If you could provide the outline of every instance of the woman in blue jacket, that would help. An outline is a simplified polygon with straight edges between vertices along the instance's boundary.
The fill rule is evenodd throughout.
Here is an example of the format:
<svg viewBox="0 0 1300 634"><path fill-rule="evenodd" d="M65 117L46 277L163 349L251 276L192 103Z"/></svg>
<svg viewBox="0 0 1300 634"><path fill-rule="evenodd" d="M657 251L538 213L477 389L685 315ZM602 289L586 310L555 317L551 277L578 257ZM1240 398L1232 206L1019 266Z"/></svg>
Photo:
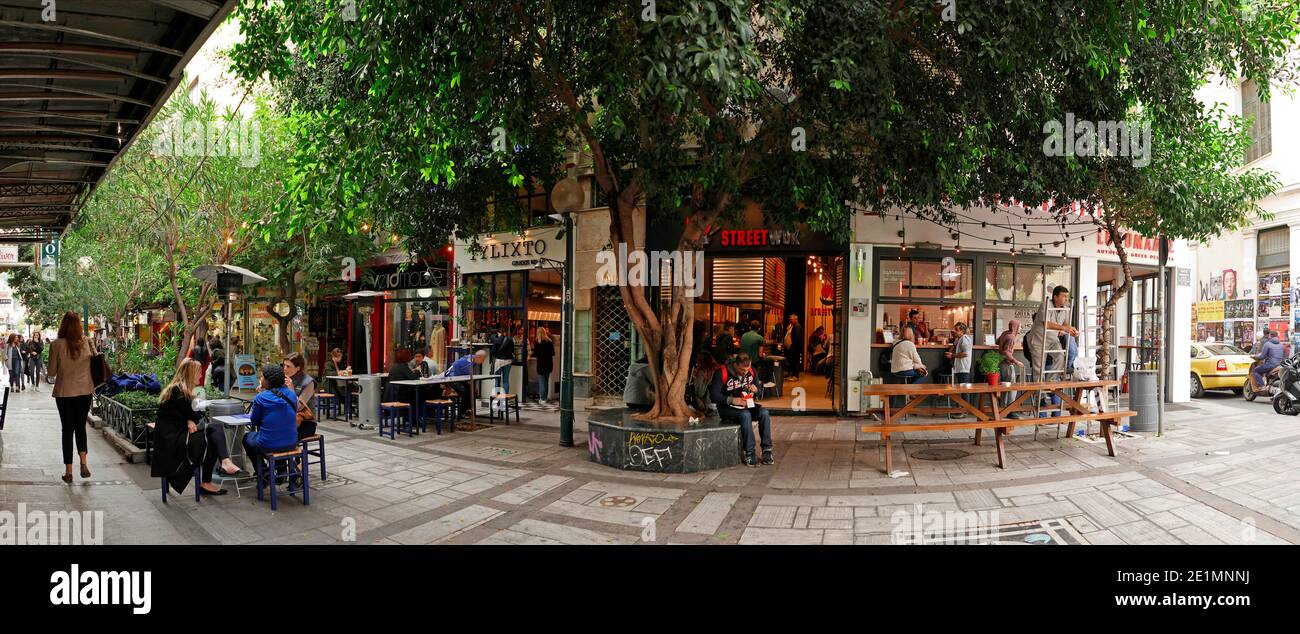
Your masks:
<svg viewBox="0 0 1300 634"><path fill-rule="evenodd" d="M292 388L286 386L286 378L282 367L278 365L268 365L263 368L259 392L254 400L250 414L250 422L258 428L244 436L243 443L248 458L257 465L263 454L295 449L298 443L296 414L297 408L296 394Z"/></svg>

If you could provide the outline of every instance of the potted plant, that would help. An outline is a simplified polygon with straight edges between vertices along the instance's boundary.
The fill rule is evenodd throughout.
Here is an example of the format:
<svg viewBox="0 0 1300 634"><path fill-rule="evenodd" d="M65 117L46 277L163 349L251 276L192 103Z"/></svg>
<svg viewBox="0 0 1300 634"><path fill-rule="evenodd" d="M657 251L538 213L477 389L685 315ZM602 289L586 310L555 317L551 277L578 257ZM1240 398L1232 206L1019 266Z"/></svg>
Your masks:
<svg viewBox="0 0 1300 634"><path fill-rule="evenodd" d="M1000 352L994 351L987 351L979 358L979 369L987 378L989 385L996 386L999 382L1000 378L999 374L1000 366L1006 358Z"/></svg>

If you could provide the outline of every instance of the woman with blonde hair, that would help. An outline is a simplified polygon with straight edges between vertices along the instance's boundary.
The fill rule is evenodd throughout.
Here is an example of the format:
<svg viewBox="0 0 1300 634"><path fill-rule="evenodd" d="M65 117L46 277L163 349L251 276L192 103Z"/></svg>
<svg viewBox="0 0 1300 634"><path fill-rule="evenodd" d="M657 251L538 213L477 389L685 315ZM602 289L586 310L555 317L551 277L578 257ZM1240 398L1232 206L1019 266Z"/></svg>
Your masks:
<svg viewBox="0 0 1300 634"><path fill-rule="evenodd" d="M545 403L548 399L551 382L550 377L553 371L553 361L555 354L554 345L548 329L544 325L537 328L535 336L536 340L533 347L533 355L536 360L536 372L538 380L538 403Z"/></svg>
<svg viewBox="0 0 1300 634"><path fill-rule="evenodd" d="M213 471L219 459L224 473L231 476L240 470L231 460L222 425L213 424L200 431L202 416L199 410L206 409L206 401L195 402L195 388L199 386L203 375L203 365L193 357L183 360L174 377L160 394L155 433L155 448L151 473L152 477L165 477L177 493L183 493L193 475L193 464L202 463L201 493L209 495L223 495L227 492L212 482Z"/></svg>
<svg viewBox="0 0 1300 634"><path fill-rule="evenodd" d="M84 337L80 317L74 312L69 311L63 316L56 340L51 344L49 353L48 376L54 377L52 395L55 399L62 429L62 444L65 473L61 478L65 483L72 484L72 454L74 439L80 458L80 474L82 478L89 478L91 473L87 465L88 452L85 428L95 387L91 371L92 348Z"/></svg>

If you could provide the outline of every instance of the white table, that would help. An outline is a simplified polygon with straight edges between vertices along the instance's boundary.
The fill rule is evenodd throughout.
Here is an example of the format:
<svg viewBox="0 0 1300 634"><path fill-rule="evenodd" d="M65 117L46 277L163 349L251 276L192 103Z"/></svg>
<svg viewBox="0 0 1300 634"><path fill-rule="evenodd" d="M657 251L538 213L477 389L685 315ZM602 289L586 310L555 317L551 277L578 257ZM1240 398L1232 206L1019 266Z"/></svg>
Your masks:
<svg viewBox="0 0 1300 634"><path fill-rule="evenodd" d="M248 465L247 457L243 448L242 439L246 435L248 426L252 425L250 415L246 414L208 417L212 423L221 425L227 430L224 434L227 444L228 454L231 456L231 460L247 474L252 474L254 470ZM240 481L253 479L254 475L246 475L242 477L227 475L216 469L213 477L219 477L223 483L228 480L235 482L235 489L238 497L242 488L251 488L238 486Z"/></svg>
<svg viewBox="0 0 1300 634"><path fill-rule="evenodd" d="M475 389L478 382L486 380L497 380L500 376L493 374L480 374L478 375L438 376L423 379L391 381L392 385L412 386L416 388L414 411L417 421L421 420L423 400L420 395L420 389L425 386L465 382L470 384L471 420L476 421L476 400Z"/></svg>

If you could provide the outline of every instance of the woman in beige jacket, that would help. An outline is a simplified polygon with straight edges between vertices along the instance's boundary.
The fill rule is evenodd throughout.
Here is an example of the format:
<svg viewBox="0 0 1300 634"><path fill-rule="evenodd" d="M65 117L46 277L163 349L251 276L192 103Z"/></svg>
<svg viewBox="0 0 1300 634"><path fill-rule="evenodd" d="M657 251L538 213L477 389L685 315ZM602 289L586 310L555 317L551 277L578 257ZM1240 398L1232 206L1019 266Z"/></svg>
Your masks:
<svg viewBox="0 0 1300 634"><path fill-rule="evenodd" d="M62 319L57 338L50 346L48 372L53 381L52 395L55 399L62 429L62 444L65 472L62 478L65 483L72 483L72 453L74 438L80 459L80 476L88 479L91 475L87 465L87 438L85 428L95 387L91 376L90 363L93 353L88 341L84 338L80 318L75 312L66 312Z"/></svg>

